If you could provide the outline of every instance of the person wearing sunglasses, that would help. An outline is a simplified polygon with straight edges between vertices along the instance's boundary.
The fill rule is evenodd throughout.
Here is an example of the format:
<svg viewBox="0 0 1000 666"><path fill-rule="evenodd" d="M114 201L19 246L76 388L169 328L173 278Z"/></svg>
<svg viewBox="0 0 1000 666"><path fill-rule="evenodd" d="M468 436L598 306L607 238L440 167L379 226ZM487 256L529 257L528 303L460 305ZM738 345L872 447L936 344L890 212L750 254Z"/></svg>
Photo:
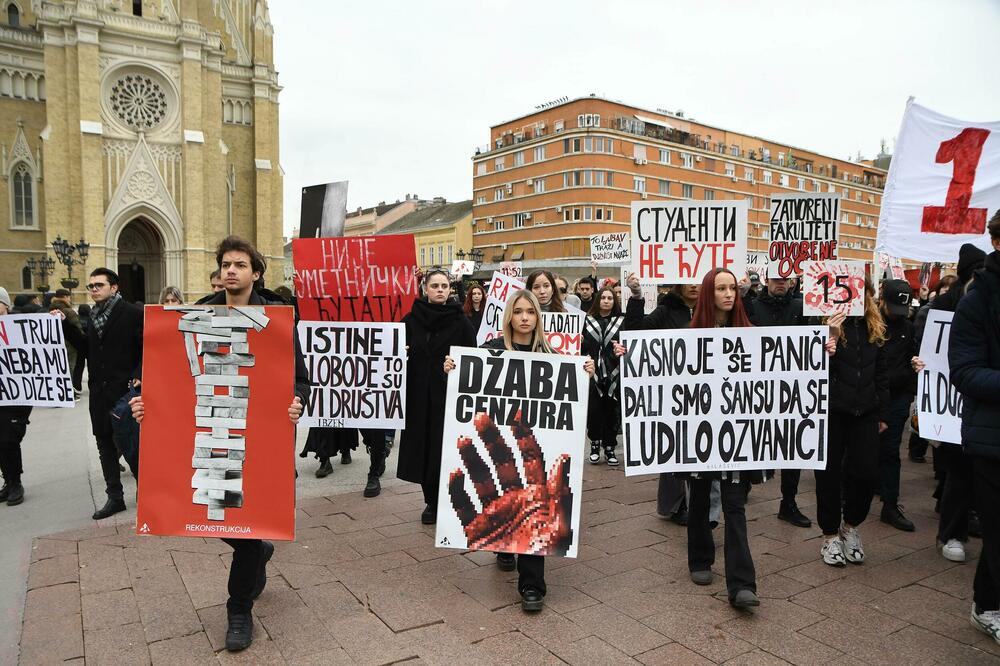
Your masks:
<svg viewBox="0 0 1000 666"><path fill-rule="evenodd" d="M102 267L91 272L86 288L95 305L91 312L90 323L86 333L69 323L58 309L51 312L62 318L65 338L80 354L86 357L89 370L89 407L93 433L95 437L106 487L107 501L103 507L93 513L93 520L101 520L126 510L120 475L119 458L120 454L112 438L111 410L133 382L137 385L141 376L143 332L143 309L124 300L119 292L119 277L113 270ZM137 476L137 470L132 469L133 476Z"/></svg>
<svg viewBox="0 0 1000 666"><path fill-rule="evenodd" d="M574 307L579 308L581 307L580 299L574 294L568 293L568 283L566 279L561 276L555 276L556 284L563 302Z"/></svg>

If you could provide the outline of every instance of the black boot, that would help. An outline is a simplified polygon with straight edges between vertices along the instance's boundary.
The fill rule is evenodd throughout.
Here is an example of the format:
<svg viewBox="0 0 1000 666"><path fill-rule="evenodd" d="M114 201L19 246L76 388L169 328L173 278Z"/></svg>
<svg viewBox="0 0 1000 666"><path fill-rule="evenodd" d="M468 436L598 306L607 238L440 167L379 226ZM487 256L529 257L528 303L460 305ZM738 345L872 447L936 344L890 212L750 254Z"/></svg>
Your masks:
<svg viewBox="0 0 1000 666"><path fill-rule="evenodd" d="M344 450L341 455L341 464L346 465L351 464L352 460L351 454L350 450Z"/></svg>
<svg viewBox="0 0 1000 666"><path fill-rule="evenodd" d="M93 520L100 520L105 519L115 514L126 510L126 506L123 499L119 499L109 498L104 506L96 511L92 516Z"/></svg>
<svg viewBox="0 0 1000 666"><path fill-rule="evenodd" d="M10 485L6 502L8 506L15 506L21 504L24 499L24 487L18 482Z"/></svg>
<svg viewBox="0 0 1000 666"><path fill-rule="evenodd" d="M12 484L5 483L1 489L0 487L0 502L6 502L9 497L10 493L11 486Z"/></svg>
<svg viewBox="0 0 1000 666"><path fill-rule="evenodd" d="M436 524L436 506L427 505L421 515L421 523L425 525L431 525Z"/></svg>
<svg viewBox="0 0 1000 666"><path fill-rule="evenodd" d="M228 616L228 625L225 642L226 649L231 652L240 651L250 646L252 642L253 626L252 617L250 613L230 613Z"/></svg>
<svg viewBox="0 0 1000 666"><path fill-rule="evenodd" d="M794 499L788 500L783 499L780 504L777 516L779 519L790 523L798 527L808 528L812 525L811 520L806 517L799 509Z"/></svg>
<svg viewBox="0 0 1000 666"><path fill-rule="evenodd" d="M321 461L320 466L315 473L316 478L324 478L332 473L333 469L329 459L325 459Z"/></svg>
<svg viewBox="0 0 1000 666"><path fill-rule="evenodd" d="M370 467L366 486L363 492L363 496L369 498L378 496L381 492L381 488L379 479L385 470L385 461L388 454L388 445L384 443L380 443L373 446L366 446L370 459Z"/></svg>
<svg viewBox="0 0 1000 666"><path fill-rule="evenodd" d="M902 512L898 504L883 504L880 518L882 522L889 524L895 528L902 531L911 532L915 531L915 526Z"/></svg>

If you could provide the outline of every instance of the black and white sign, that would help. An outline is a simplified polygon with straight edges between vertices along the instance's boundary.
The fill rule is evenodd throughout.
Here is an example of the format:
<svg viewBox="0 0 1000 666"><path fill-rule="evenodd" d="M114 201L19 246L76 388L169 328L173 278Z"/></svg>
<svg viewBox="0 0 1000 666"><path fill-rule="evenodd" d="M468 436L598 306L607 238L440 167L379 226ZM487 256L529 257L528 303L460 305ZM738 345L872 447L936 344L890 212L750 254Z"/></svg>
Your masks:
<svg viewBox="0 0 1000 666"><path fill-rule="evenodd" d="M590 236L591 260L602 265L612 265L627 264L630 259L630 243L629 234L625 232L597 234Z"/></svg>
<svg viewBox="0 0 1000 666"><path fill-rule="evenodd" d="M74 407L74 394L63 334L62 323L58 317L47 314L15 314L0 316L0 406L19 405L45 407Z"/></svg>
<svg viewBox="0 0 1000 666"><path fill-rule="evenodd" d="M920 435L926 439L961 445L961 430L963 399L956 387L951 383L948 352L953 312L930 309L928 313L919 354L926 366L918 375L918 389L916 402Z"/></svg>

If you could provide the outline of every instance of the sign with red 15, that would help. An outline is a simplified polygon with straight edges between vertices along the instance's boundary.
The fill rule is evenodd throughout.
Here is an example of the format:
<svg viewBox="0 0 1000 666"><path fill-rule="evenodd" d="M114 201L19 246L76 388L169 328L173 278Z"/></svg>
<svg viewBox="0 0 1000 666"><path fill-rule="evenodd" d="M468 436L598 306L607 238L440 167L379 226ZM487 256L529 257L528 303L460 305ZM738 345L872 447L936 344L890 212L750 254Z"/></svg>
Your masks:
<svg viewBox="0 0 1000 666"><path fill-rule="evenodd" d="M863 316L864 310L865 262L838 260L834 261L815 261L803 264L803 316L828 316L842 312L848 316Z"/></svg>

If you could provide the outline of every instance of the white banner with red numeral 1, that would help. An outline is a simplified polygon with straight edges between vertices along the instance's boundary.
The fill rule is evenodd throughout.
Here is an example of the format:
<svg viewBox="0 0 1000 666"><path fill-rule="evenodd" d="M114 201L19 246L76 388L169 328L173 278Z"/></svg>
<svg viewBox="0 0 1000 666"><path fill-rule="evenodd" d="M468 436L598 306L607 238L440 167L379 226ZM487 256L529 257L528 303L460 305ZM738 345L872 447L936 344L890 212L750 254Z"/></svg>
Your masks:
<svg viewBox="0 0 1000 666"><path fill-rule="evenodd" d="M990 245L986 229L987 220L1000 208L1000 122L967 122L947 117L911 101L907 104L889 171L880 213L876 249L891 256L928 262L935 261L956 262L962 243L973 243L989 253Z"/></svg>
<svg viewBox="0 0 1000 666"><path fill-rule="evenodd" d="M812 261L801 264L803 275L803 316L828 316L842 312L847 316L864 316L865 262L857 261L833 260L835 261Z"/></svg>

